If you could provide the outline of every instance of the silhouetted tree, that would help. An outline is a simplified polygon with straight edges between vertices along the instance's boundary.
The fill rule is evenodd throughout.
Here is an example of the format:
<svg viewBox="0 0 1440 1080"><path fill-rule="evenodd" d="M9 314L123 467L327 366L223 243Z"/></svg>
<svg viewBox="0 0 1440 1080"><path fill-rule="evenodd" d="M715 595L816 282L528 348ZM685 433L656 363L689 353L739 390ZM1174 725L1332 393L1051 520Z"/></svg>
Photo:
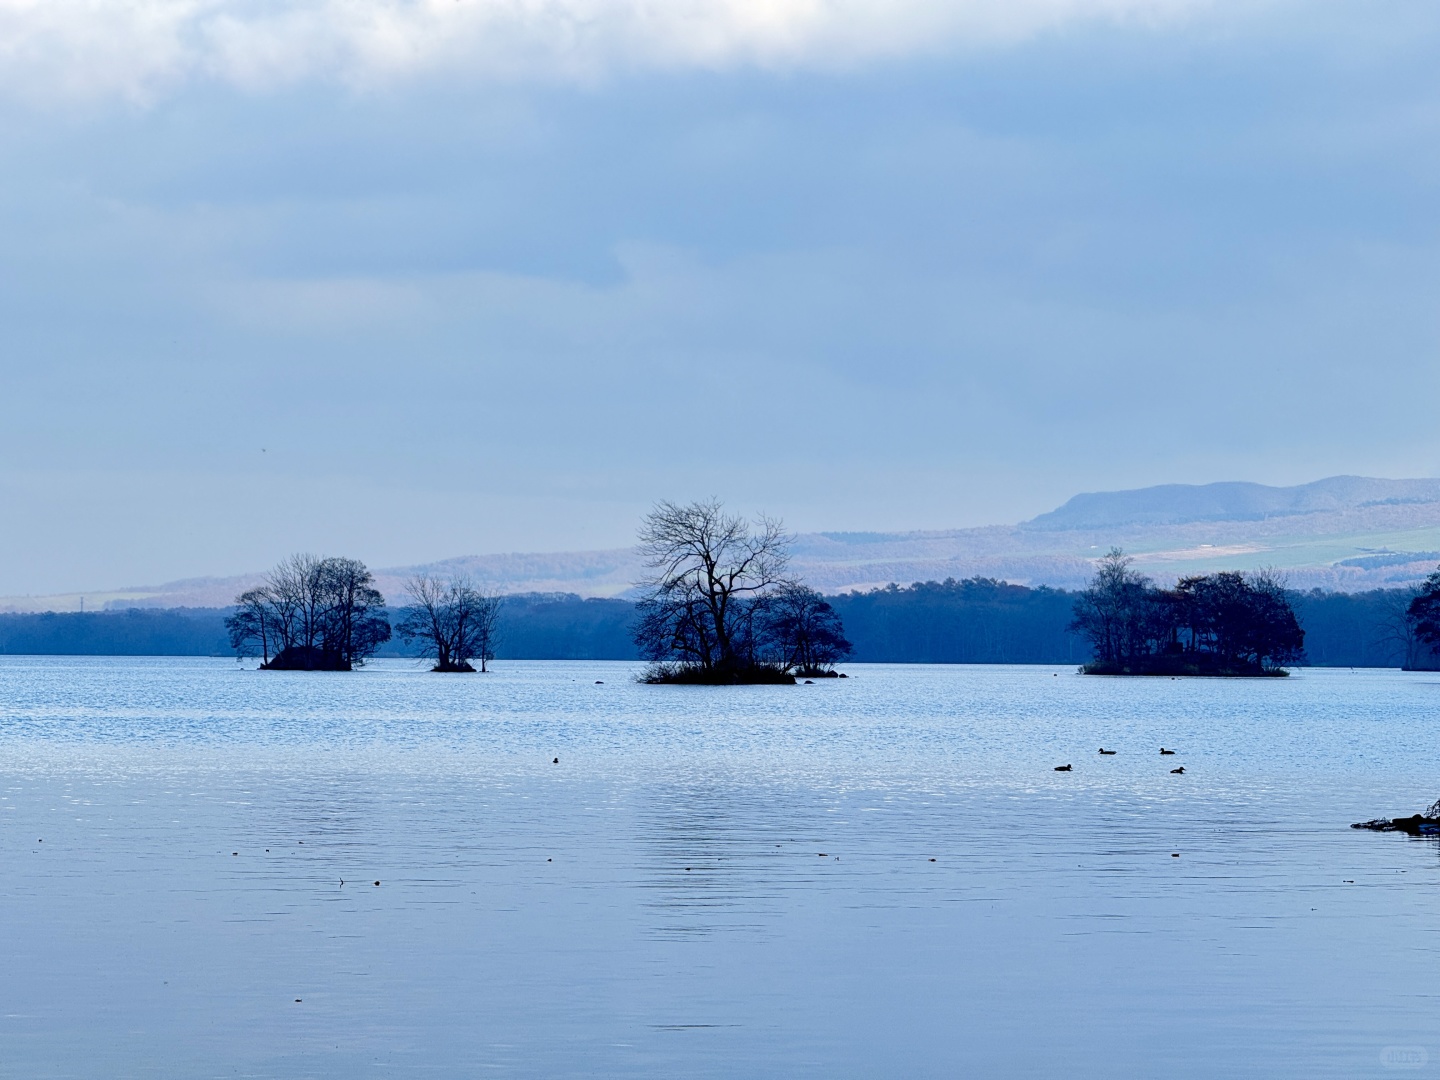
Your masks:
<svg viewBox="0 0 1440 1080"><path fill-rule="evenodd" d="M1434 662L1435 654L1440 654L1440 569L1436 569L1416 590L1407 607L1406 617L1412 636L1425 646L1425 650L1415 649L1407 657L1407 667L1417 667L1429 669ZM1431 652L1430 656L1423 656L1424 650Z"/></svg>
<svg viewBox="0 0 1440 1080"><path fill-rule="evenodd" d="M1242 638L1243 648L1242 654L1262 669L1270 670L1288 663L1297 663L1303 660L1305 635L1291 602L1291 593L1283 581L1271 570L1263 569L1244 575L1250 594L1245 614L1246 630Z"/></svg>
<svg viewBox="0 0 1440 1080"><path fill-rule="evenodd" d="M254 656L258 651L262 659L262 666L269 664L271 645L280 648L281 632L265 588L250 589L236 597L236 611L225 620L231 647L240 656Z"/></svg>
<svg viewBox="0 0 1440 1080"><path fill-rule="evenodd" d="M493 658L501 597L479 589L467 578L460 576L442 580L426 574L416 574L406 585L411 601L396 629L403 640L420 642L423 655L435 659L434 672L475 672L472 661L479 660L482 673Z"/></svg>
<svg viewBox="0 0 1440 1080"><path fill-rule="evenodd" d="M760 603L764 639L776 662L800 676L827 674L852 651L852 645L844 636L841 620L831 605L816 591L800 584L785 584Z"/></svg>
<svg viewBox="0 0 1440 1080"><path fill-rule="evenodd" d="M1153 617L1150 609L1151 580L1132 570L1133 560L1116 547L1098 561L1095 577L1075 605L1075 618L1070 628L1090 640L1096 661L1112 663L1143 651Z"/></svg>
<svg viewBox="0 0 1440 1080"><path fill-rule="evenodd" d="M1248 575L1232 572L1182 578L1175 591L1184 598L1193 651L1211 653L1226 668L1267 670L1302 658L1304 635L1282 585L1270 572L1262 571Z"/></svg>
<svg viewBox="0 0 1440 1080"><path fill-rule="evenodd" d="M1410 613L1410 606L1424 591L1423 585L1405 587L1374 592L1370 594L1380 598L1383 614L1376 629L1374 644L1388 648L1399 654L1401 665L1405 670L1433 669L1437 664L1433 645L1421 639Z"/></svg>
<svg viewBox="0 0 1440 1080"><path fill-rule="evenodd" d="M267 575L265 583L236 597L237 611L225 620L236 655L254 655L257 647L264 658L262 666L273 669L348 670L361 665L392 635L381 594L374 587L373 576L359 560L297 555L285 560Z"/></svg>
<svg viewBox="0 0 1440 1080"><path fill-rule="evenodd" d="M635 639L643 655L653 663L649 678L657 682L683 678L699 681L758 681L789 676L783 669L760 658L756 602L786 584L789 539L779 522L761 517L754 528L744 518L726 513L717 500L682 505L662 501L644 520L640 533L640 550L653 574L642 583Z"/></svg>

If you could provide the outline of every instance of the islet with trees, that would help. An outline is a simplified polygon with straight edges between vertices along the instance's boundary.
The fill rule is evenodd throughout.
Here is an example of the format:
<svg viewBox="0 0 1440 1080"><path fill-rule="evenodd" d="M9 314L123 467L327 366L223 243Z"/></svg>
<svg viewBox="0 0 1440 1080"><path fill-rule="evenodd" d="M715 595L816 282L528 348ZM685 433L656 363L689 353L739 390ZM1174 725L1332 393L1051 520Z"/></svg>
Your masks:
<svg viewBox="0 0 1440 1080"><path fill-rule="evenodd" d="M433 671L450 673L484 671L494 654L501 597L477 587L466 577L417 574L406 584L410 601L394 628L370 570L359 560L298 554L284 560L268 573L262 584L236 596L235 611L225 620L231 646L239 657L259 657L265 670L349 671L362 665L396 634L434 661Z"/></svg>
<svg viewBox="0 0 1440 1080"><path fill-rule="evenodd" d="M753 524L711 500L684 504L661 502L643 519L639 541L650 575L640 583L633 638L648 664L642 682L711 684L794 683L799 678L841 677L834 666L852 652L839 617L828 601L789 573L790 536L778 521L763 516ZM485 671L494 654L502 598L459 576L414 575L406 584L409 603L393 628L371 572L357 559L295 555L279 563L258 586L240 594L225 625L237 656L258 656L265 670L347 671L363 665L393 634L416 646L440 673Z"/></svg>
<svg viewBox="0 0 1440 1080"><path fill-rule="evenodd" d="M1282 581L1271 571L1244 573L1230 571L1182 577L1172 589L1157 588L1152 580L1134 570L1131 558L1114 547L1099 561L1094 579L1075 604L1071 629L1089 640L1094 658L1080 669L1088 675L1192 675L1246 677L1282 677L1289 674L1283 665L1304 660L1304 634Z"/></svg>
<svg viewBox="0 0 1440 1080"><path fill-rule="evenodd" d="M803 584L789 572L791 538L779 521L761 515L753 524L713 499L682 504L662 500L642 521L638 545L650 574L640 583L634 639L643 657L651 663L641 679L650 683L736 684L793 683L798 678L836 677L835 665L853 651L836 611L819 593Z"/></svg>

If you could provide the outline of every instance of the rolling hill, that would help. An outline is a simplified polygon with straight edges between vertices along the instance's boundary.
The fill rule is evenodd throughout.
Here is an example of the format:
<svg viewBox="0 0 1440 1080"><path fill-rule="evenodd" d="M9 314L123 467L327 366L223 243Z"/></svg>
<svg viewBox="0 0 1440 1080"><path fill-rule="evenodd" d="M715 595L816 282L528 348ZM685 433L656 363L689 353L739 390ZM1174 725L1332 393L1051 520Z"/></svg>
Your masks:
<svg viewBox="0 0 1440 1080"><path fill-rule="evenodd" d="M1269 566L1285 572L1293 587L1353 591L1415 583L1440 563L1440 479L1394 480L1342 476L1291 487L1232 482L1201 485L1165 485L1128 491L1079 494L1055 510L1015 525L923 532L828 532L800 534L794 548L794 568L805 581L830 593L918 581L982 576L1024 584L1077 587L1089 580L1093 559L1115 545L1134 555L1140 569L1163 581L1188 573ZM418 566L377 569L381 591L398 599L406 577L418 569L467 572L484 585L511 593L567 592L585 596L623 596L644 570L630 548L567 553L470 555ZM88 607L213 607L227 604L237 592L259 580L258 573L188 580L84 594ZM80 594L0 598L0 611L78 610L82 598Z"/></svg>

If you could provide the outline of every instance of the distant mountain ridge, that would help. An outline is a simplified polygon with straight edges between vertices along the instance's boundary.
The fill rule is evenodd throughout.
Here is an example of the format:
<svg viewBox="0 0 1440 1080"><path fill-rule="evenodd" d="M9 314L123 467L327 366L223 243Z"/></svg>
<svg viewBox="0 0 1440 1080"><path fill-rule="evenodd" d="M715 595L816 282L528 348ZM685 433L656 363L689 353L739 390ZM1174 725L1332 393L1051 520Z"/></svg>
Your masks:
<svg viewBox="0 0 1440 1080"><path fill-rule="evenodd" d="M1118 492L1087 493L1074 496L1059 508L1022 523L1023 528L1056 531L1143 525L1171 525L1210 521L1252 521L1275 517L1387 505L1440 503L1440 479L1389 480L1351 476L1336 476L1297 486L1277 487L1247 482L1223 482L1200 485L1171 484Z"/></svg>
<svg viewBox="0 0 1440 1080"><path fill-rule="evenodd" d="M1067 588L1083 586L1093 573L1094 559L1114 545L1134 555L1138 568L1162 582L1184 574L1268 566L1284 571L1292 587L1352 592L1415 583L1434 570L1440 545L1440 479L1393 480L1340 476L1292 487L1233 482L1199 485L1165 485L1137 490L1077 495L1055 510L1020 524L937 531L803 533L796 538L792 567L803 580L828 593L975 576ZM402 601L405 580L417 570L467 573L483 586L508 593L570 593L585 597L625 596L645 570L634 548L578 552L469 555L416 566L376 568L377 585L392 602ZM260 572L83 594L87 609L213 607L228 605L237 593L259 582ZM0 611L78 611L83 596L74 594L33 597L0 597Z"/></svg>

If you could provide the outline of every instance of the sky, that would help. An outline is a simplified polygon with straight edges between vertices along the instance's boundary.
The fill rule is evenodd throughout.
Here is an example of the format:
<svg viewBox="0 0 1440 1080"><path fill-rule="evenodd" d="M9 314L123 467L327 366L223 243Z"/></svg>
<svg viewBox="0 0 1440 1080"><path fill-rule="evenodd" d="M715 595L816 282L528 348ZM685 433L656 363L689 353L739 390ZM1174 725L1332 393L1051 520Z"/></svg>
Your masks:
<svg viewBox="0 0 1440 1080"><path fill-rule="evenodd" d="M294 550L353 555L381 567L484 552L622 547L654 500L717 497L806 531L940 529L1028 519L1081 491L1240 479L1288 485L1339 473L1397 477L1440 476L1440 212L1440 7L1431 0L157 0L0 0L0 595L45 594L262 569Z"/></svg>

